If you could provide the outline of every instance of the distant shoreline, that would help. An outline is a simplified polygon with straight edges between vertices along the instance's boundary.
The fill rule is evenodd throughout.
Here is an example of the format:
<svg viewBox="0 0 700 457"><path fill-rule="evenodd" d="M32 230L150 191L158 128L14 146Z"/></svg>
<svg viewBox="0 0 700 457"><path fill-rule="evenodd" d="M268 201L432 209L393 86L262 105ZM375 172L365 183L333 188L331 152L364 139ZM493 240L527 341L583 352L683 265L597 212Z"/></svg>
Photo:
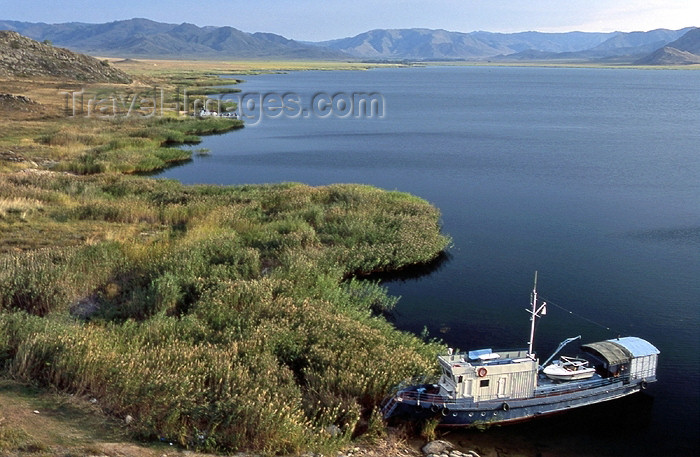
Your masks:
<svg viewBox="0 0 700 457"><path fill-rule="evenodd" d="M234 60L199 60L154 58L140 59L134 59L119 57L106 57L98 56L99 60L107 60L115 66L128 72L136 70L137 74L147 67L153 67L153 70L164 71L177 67L188 66L196 70L217 72L222 75L231 76L240 76L270 73L283 73L295 71L360 71L381 68L408 68L441 66L448 67L518 67L608 69L633 70L700 70L700 64L682 65L653 65L607 64L580 62L522 61L505 61L501 62L489 61L369 61L305 60L252 60L248 59Z"/></svg>

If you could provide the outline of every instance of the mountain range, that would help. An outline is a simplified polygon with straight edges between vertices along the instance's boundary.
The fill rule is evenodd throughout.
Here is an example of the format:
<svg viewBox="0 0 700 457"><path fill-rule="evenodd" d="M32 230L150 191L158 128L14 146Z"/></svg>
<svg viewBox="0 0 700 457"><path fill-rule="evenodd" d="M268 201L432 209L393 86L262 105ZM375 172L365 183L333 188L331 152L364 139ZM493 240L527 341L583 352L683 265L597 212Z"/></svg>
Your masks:
<svg viewBox="0 0 700 457"><path fill-rule="evenodd" d="M35 40L42 41L47 40L58 46L93 55L126 57L209 58L264 58L323 59L345 59L350 57L339 51L302 43L269 33L246 33L232 27L199 27L190 23L174 24L161 23L145 19L132 19L101 24L73 23L52 24L11 21L0 21L0 29L15 31Z"/></svg>
<svg viewBox="0 0 700 457"><path fill-rule="evenodd" d="M419 29L380 29L366 32L353 37L322 42L317 44L345 52L356 57L382 59L413 59L417 60L432 59L484 59L531 50L547 52L569 52L585 50L599 45L615 35L608 33L587 33L581 32L555 33L526 32L509 34L485 32L462 33L443 30Z"/></svg>
<svg viewBox="0 0 700 457"><path fill-rule="evenodd" d="M144 19L133 19L102 24L73 23L51 24L0 20L0 29L12 30L39 41L49 40L54 44L92 55L130 57L229 59L244 58L322 59L335 60L400 60L423 61L449 60L532 61L605 62L646 64L695 63L700 52L700 29L690 27L678 30L659 29L646 32L619 32L601 33L579 32L557 33L528 32L514 33L496 33L480 31L467 33L428 29L382 29L369 31L352 37L313 43L296 41L271 33L247 33L231 27L201 27L191 24L167 24Z"/></svg>
<svg viewBox="0 0 700 457"><path fill-rule="evenodd" d="M508 34L485 32L464 33L441 30L416 29L374 30L353 37L323 42L318 44L364 59L454 60L537 61L546 60L631 63L644 58L697 29L691 27L678 30L659 29L646 32L628 32L593 33L579 32L557 33L525 32ZM699 40L695 37L691 37L678 45L677 49L692 53Z"/></svg>

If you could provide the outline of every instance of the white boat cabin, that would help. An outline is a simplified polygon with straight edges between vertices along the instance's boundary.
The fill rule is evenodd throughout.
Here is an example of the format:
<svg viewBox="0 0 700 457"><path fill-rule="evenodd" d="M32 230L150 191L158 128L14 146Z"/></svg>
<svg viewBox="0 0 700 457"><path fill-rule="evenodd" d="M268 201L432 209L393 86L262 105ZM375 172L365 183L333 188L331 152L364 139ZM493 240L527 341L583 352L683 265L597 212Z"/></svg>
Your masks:
<svg viewBox="0 0 700 457"><path fill-rule="evenodd" d="M537 385L538 361L528 357L528 350L514 350L494 352L490 349L483 349L461 354L454 354L442 355L438 357L442 372L439 384L441 391L452 399L469 398L475 402L498 399L528 398L532 396Z"/></svg>

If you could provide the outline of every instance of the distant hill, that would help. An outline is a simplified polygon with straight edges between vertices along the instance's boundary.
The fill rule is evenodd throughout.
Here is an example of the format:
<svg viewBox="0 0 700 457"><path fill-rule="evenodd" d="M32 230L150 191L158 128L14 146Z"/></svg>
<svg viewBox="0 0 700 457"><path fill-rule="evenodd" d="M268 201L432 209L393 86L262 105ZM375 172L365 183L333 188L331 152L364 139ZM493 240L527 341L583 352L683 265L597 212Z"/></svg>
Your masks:
<svg viewBox="0 0 700 457"><path fill-rule="evenodd" d="M676 40L671 42L648 55L635 61L635 64L642 65L673 65L700 64L700 28L694 28L689 31Z"/></svg>
<svg viewBox="0 0 700 457"><path fill-rule="evenodd" d="M683 51L689 52L700 56L700 28L693 28L685 34L675 41L668 44L668 46Z"/></svg>
<svg viewBox="0 0 700 457"><path fill-rule="evenodd" d="M131 82L130 77L121 71L92 57L72 52L66 49L58 48L48 44L41 43L11 31L0 31L0 75L15 77L33 77L37 76L62 78L74 80L96 82L110 82L127 83Z"/></svg>
<svg viewBox="0 0 700 457"><path fill-rule="evenodd" d="M606 33L586 33L582 32L554 33L526 32L507 34L502 33L480 32L465 33L426 29L396 29L390 30L380 29L363 33L353 37L321 42L316 44L342 51L359 58L370 59L403 59L426 60L445 59L478 60L530 50L553 53L579 51L599 45L620 32Z"/></svg>
<svg viewBox="0 0 700 457"><path fill-rule="evenodd" d="M689 52L679 50L669 46L661 48L649 55L636 61L635 64L640 65L677 65L700 64L700 56Z"/></svg>
<svg viewBox="0 0 700 457"><path fill-rule="evenodd" d="M599 52L623 50L636 50L633 52L638 52L644 49L655 50L672 41L677 39L691 29L687 28L686 29L676 30L658 29L645 32L639 32L620 33L614 36L597 46L591 49L592 52Z"/></svg>
<svg viewBox="0 0 700 457"><path fill-rule="evenodd" d="M536 60L540 61L553 60L588 62L604 62L631 63L666 45L682 36L693 28L686 28L674 31L663 29L659 29L646 32L631 32L627 33L617 32L612 36L596 46L582 50L562 52L548 52L530 49L513 54L497 56L496 60L513 61L529 61Z"/></svg>
<svg viewBox="0 0 700 457"><path fill-rule="evenodd" d="M338 50L359 58L368 59L412 59L416 60L452 58L457 59L481 58L500 53L507 49L498 43L487 43L474 38L467 34L439 30L417 29L400 29L396 30L375 30L363 33L354 37L317 43L318 45Z"/></svg>
<svg viewBox="0 0 700 457"><path fill-rule="evenodd" d="M132 57L203 58L282 58L307 59L347 59L347 55L339 51L305 44L270 33L246 33L231 27L201 27L186 23L177 25L161 23L145 19L132 19L102 24L70 23L56 24L32 23L12 21L0 21L0 29L14 30L37 40L50 40L57 45L93 55Z"/></svg>

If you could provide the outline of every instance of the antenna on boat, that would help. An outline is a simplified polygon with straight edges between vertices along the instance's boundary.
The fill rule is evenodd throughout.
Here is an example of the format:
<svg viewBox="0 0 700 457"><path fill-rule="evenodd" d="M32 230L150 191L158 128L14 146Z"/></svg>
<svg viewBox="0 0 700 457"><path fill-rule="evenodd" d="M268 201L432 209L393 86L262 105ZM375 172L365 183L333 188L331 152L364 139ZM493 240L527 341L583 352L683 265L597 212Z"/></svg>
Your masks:
<svg viewBox="0 0 700 457"><path fill-rule="evenodd" d="M528 344L528 357L535 361L535 355L533 351L534 343L534 335L535 331L536 319L546 314L546 302L543 302L539 309L537 306L537 276L539 272L535 271L534 283L533 288L531 295L531 303L532 309L527 311L531 313L531 325L530 338Z"/></svg>

